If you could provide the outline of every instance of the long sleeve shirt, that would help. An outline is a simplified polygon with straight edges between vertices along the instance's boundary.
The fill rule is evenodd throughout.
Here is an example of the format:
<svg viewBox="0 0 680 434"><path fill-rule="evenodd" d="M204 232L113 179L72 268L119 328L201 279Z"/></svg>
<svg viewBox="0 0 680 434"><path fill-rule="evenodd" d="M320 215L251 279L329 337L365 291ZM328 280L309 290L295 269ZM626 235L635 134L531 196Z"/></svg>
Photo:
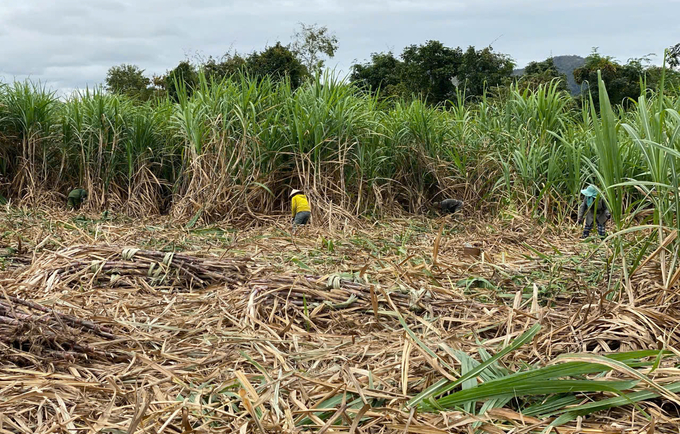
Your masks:
<svg viewBox="0 0 680 434"><path fill-rule="evenodd" d="M597 201L597 207L596 218L599 223L604 223L610 218L610 214L605 202L601 197ZM593 219L594 208L592 203L589 207L587 198L585 198L579 208L578 217L578 221L582 221L585 216L589 217L588 220Z"/></svg>
<svg viewBox="0 0 680 434"><path fill-rule="evenodd" d="M292 198L291 205L292 213L293 217L299 212L308 211L306 212L311 212L311 208L305 195L303 194L297 194Z"/></svg>

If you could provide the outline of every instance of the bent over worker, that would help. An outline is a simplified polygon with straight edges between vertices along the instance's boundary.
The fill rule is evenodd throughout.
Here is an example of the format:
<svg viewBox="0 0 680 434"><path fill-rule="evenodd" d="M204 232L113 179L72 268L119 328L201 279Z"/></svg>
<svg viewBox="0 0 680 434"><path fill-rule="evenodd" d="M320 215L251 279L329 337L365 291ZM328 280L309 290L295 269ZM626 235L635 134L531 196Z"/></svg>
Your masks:
<svg viewBox="0 0 680 434"><path fill-rule="evenodd" d="M88 194L85 189L78 188L74 189L69 193L67 201L67 207L72 210L78 210L82 204L87 198Z"/></svg>
<svg viewBox="0 0 680 434"><path fill-rule="evenodd" d="M434 202L432 205L444 214L452 214L456 212L462 208L465 202L459 200L453 199L446 199L440 202Z"/></svg>
<svg viewBox="0 0 680 434"><path fill-rule="evenodd" d="M292 220L294 228L299 225L306 225L309 221L311 214L311 209L307 197L301 190L293 189L290 194L292 214L293 218Z"/></svg>
<svg viewBox="0 0 680 434"><path fill-rule="evenodd" d="M597 230L599 235L603 240L606 236L605 227L606 222L612 217L607 207L604 199L600 197L595 210L593 205L599 194L595 186L591 185L586 189L580 191L584 195L584 199L579 209L577 222L582 225L585 215L585 227L581 238L584 239L588 238L593 227L593 224L596 219L597 222Z"/></svg>

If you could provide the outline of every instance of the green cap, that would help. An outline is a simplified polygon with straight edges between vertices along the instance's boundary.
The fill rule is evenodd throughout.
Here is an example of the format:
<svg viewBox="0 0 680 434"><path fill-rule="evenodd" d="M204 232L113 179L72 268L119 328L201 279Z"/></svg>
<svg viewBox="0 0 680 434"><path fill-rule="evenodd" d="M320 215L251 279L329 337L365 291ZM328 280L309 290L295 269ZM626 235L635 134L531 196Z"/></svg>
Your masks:
<svg viewBox="0 0 680 434"><path fill-rule="evenodd" d="M582 190L581 189L581 194L582 194L587 197L595 197L598 195L598 191L596 187L593 185L589 185L586 189Z"/></svg>

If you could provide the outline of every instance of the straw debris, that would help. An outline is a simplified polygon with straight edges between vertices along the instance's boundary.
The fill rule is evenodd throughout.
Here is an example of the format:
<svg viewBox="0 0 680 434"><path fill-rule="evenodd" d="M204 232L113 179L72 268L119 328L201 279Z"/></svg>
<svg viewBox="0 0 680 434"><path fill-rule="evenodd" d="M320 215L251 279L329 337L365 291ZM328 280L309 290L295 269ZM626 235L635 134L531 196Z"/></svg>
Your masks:
<svg viewBox="0 0 680 434"><path fill-rule="evenodd" d="M571 240L577 236L519 219L464 225L456 221L394 220L371 226L356 223L341 229L306 228L294 238L277 227L228 229L218 227L187 230L170 221L148 220L131 226L125 221L92 222L88 231L55 225L51 232L25 233L24 247L30 254L30 263L9 268L0 275L0 432L34 433L63 432L209 433L216 432L336 432L350 433L539 432L553 424L559 433L677 432L680 415L673 399L679 393L677 359L679 313L676 293L654 287L658 264L651 260L633 278L634 305L609 287L603 250ZM575 392L530 396L535 389L568 380ZM533 385L526 380L513 386L513 374L552 379ZM484 254L474 257L462 253L465 242L477 246ZM418 402L420 397L453 384L452 390ZM466 401L468 394L489 392L493 397ZM509 395L493 392L505 387L515 391ZM593 413L573 413L597 405ZM428 408L435 401L442 407L434 412Z"/></svg>

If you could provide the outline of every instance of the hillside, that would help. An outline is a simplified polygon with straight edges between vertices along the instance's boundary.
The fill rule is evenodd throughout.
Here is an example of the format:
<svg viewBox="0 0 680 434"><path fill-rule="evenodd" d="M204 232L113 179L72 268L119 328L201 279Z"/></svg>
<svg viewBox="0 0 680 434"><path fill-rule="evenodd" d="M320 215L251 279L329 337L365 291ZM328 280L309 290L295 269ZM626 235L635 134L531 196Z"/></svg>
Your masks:
<svg viewBox="0 0 680 434"><path fill-rule="evenodd" d="M561 56L555 56L553 59L555 65L559 71L567 76L567 86L571 94L576 96L580 91L580 87L576 83L572 72L583 65L585 61L583 57L575 55L563 55ZM518 76L524 74L524 68L520 69L513 70L513 75Z"/></svg>

